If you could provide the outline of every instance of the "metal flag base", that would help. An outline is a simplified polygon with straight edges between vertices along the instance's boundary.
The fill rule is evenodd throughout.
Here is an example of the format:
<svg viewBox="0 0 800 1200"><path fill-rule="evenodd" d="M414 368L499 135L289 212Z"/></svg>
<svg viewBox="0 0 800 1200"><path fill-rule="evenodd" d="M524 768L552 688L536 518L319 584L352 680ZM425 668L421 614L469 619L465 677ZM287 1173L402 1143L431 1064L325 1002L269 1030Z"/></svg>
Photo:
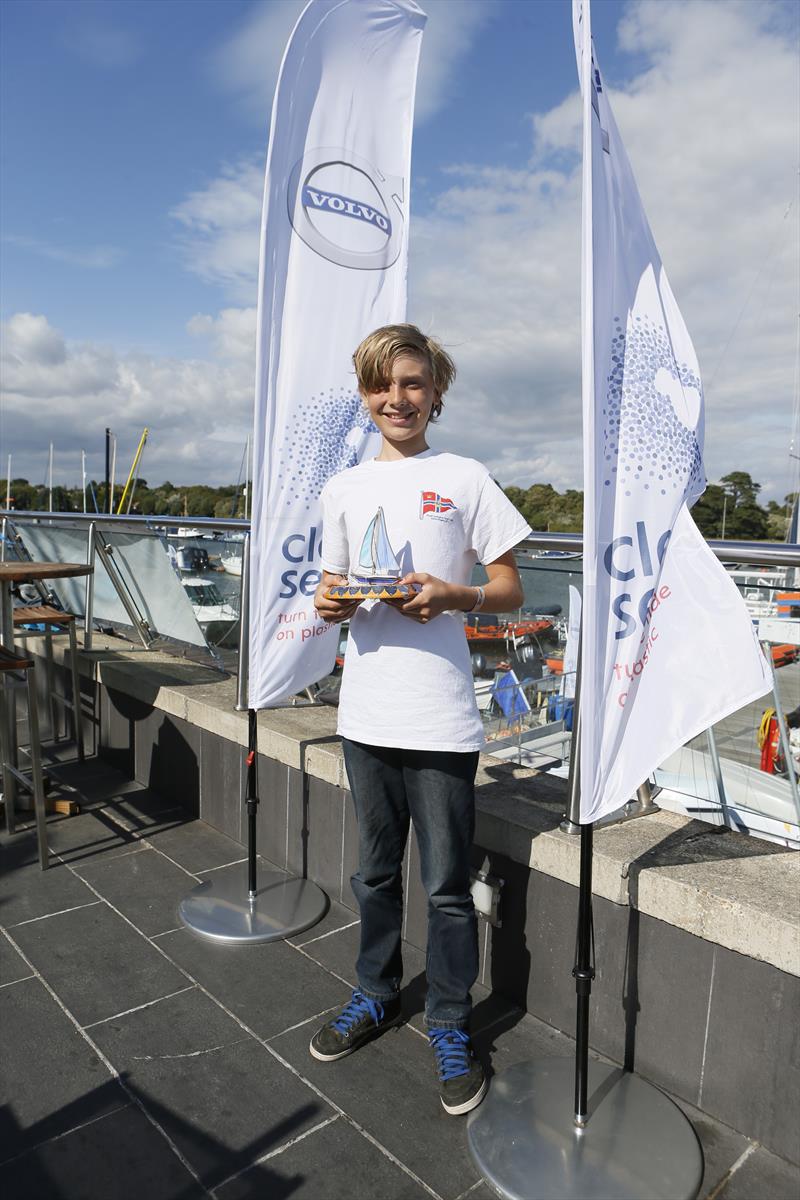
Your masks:
<svg viewBox="0 0 800 1200"><path fill-rule="evenodd" d="M304 879L286 876L282 873L266 871L260 874L257 887L251 899L246 872L214 873L220 877L202 883L180 902L178 911L181 920L191 932L219 944L235 946L270 942L288 938L313 926L324 914L328 906L327 896L315 883Z"/></svg>
<svg viewBox="0 0 800 1200"><path fill-rule="evenodd" d="M695 1200L703 1175L703 1152L690 1122L666 1095L637 1076L606 1064L590 1062L588 1073L588 1120L584 1127L575 1125L573 1113L575 1066L573 1058L553 1058L518 1064L494 1079L487 1098L468 1120L468 1143L475 1164L493 1190L505 1200L651 1200Z"/></svg>

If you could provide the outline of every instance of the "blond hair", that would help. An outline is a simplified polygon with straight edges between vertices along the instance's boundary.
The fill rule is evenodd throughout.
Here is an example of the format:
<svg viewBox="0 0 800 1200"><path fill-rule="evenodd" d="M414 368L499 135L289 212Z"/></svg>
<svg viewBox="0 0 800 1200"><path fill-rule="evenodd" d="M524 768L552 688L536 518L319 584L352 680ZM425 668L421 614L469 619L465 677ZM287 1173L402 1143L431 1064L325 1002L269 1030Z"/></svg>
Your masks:
<svg viewBox="0 0 800 1200"><path fill-rule="evenodd" d="M454 380L456 373L455 364L439 342L425 334L413 324L397 324L382 327L369 334L354 351L353 358L359 389L362 394L378 391L390 382L393 365L397 358L406 355L417 357L425 361L431 372L436 396L430 420L434 420L442 408L442 397Z"/></svg>

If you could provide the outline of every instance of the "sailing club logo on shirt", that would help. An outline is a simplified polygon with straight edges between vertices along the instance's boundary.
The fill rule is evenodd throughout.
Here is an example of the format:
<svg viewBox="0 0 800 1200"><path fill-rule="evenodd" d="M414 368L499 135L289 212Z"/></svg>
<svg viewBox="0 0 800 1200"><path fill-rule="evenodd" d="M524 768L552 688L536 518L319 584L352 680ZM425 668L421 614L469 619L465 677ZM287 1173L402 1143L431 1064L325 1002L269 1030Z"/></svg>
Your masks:
<svg viewBox="0 0 800 1200"><path fill-rule="evenodd" d="M287 197L288 215L293 229L306 245L329 261L346 268L366 270L386 269L394 263L400 254L403 234L403 180L388 176L367 160L341 149L321 148L307 153L295 165L290 175Z"/></svg>
<svg viewBox="0 0 800 1200"><path fill-rule="evenodd" d="M457 510L457 506L450 498L444 497L434 491L421 490L420 520L424 518L426 514L438 515L448 513Z"/></svg>

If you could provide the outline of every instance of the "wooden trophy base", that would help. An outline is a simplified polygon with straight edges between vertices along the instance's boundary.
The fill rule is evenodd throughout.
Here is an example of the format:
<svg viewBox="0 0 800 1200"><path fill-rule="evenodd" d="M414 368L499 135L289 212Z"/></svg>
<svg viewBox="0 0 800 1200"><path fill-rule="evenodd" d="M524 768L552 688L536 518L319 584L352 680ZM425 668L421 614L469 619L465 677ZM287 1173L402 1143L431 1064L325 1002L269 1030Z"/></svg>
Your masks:
<svg viewBox="0 0 800 1200"><path fill-rule="evenodd" d="M421 590L421 586L417 584L401 584L381 583L377 583L331 585L324 594L327 599L342 600L381 600L398 601L410 598Z"/></svg>

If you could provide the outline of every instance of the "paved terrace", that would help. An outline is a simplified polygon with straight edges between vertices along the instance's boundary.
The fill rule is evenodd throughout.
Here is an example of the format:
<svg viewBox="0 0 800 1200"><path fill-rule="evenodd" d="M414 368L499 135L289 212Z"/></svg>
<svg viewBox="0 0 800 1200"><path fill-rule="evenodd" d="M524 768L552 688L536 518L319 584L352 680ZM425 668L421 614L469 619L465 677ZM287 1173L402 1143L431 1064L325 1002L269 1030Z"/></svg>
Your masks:
<svg viewBox="0 0 800 1200"><path fill-rule="evenodd" d="M178 925L175 905L210 872L243 870L241 845L97 760L56 768L61 791L80 801L80 816L48 818L53 867L39 871L32 829L0 837L0 1008L3 1092L0 1108L0 1192L5 1200L186 1200L196 1197L314 1200L487 1199L493 1194L478 1176L467 1151L464 1120L446 1116L439 1105L430 1052L422 1028L424 955L406 947L405 1025L336 1065L317 1063L306 1050L315 1027L348 997L359 929L352 912L333 901L322 923L291 941L253 948L224 949L196 938ZM701 1140L705 1156L703 1200L796 1200L800 1187L798 1169L681 1101ZM572 1055L570 1038L477 986L475 1017L476 1046L494 1073L539 1055Z"/></svg>

